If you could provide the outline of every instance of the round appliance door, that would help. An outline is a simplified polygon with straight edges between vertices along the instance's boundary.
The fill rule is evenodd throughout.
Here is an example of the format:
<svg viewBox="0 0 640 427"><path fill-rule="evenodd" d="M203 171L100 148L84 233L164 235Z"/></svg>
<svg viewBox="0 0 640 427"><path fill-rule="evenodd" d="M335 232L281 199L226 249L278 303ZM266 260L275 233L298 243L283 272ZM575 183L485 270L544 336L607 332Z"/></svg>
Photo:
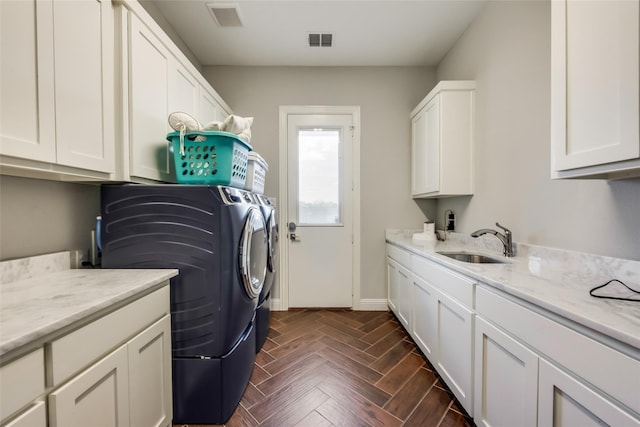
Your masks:
<svg viewBox="0 0 640 427"><path fill-rule="evenodd" d="M271 214L269 218L268 231L269 229L269 245L268 268L270 272L275 272L277 267L278 242L279 238L278 231L278 226L276 220L276 214L274 209Z"/></svg>
<svg viewBox="0 0 640 427"><path fill-rule="evenodd" d="M254 298L258 297L262 289L266 275L268 252L268 242L265 222L263 216L259 210L252 207L249 210L242 235L240 246L240 273L245 291L250 298Z"/></svg>

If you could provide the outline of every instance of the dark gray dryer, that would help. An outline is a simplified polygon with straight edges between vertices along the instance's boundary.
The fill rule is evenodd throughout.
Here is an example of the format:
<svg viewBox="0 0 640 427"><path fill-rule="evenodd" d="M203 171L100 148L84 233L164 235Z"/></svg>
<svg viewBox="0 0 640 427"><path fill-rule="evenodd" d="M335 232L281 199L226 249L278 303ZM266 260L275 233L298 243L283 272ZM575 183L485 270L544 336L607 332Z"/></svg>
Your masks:
<svg viewBox="0 0 640 427"><path fill-rule="evenodd" d="M229 187L198 185L103 185L102 190L102 239L104 268L178 268L180 275L170 280L173 366L173 391L174 423L205 424L223 424L232 414L240 400L251 375L255 358L255 311L267 271L267 236L264 218L250 193Z"/></svg>
<svg viewBox="0 0 640 427"><path fill-rule="evenodd" d="M259 297L258 306L256 310L256 353L261 349L265 342L269 331L270 323L270 311L271 291L278 265L278 249L279 233L276 209L267 196L260 194L254 194L260 203L260 207L264 217L267 226L268 244L267 272L263 288Z"/></svg>

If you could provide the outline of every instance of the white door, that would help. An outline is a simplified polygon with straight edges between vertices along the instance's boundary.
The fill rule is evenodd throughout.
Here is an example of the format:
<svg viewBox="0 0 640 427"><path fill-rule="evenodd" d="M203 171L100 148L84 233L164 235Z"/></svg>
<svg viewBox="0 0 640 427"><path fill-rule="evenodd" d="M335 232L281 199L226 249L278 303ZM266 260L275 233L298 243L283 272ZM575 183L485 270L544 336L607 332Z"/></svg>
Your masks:
<svg viewBox="0 0 640 427"><path fill-rule="evenodd" d="M352 163L354 122L352 114L323 115L318 114L304 115L289 114L287 121L287 155L288 159L287 198L287 227L288 291L289 307L352 307L353 259L353 180Z"/></svg>

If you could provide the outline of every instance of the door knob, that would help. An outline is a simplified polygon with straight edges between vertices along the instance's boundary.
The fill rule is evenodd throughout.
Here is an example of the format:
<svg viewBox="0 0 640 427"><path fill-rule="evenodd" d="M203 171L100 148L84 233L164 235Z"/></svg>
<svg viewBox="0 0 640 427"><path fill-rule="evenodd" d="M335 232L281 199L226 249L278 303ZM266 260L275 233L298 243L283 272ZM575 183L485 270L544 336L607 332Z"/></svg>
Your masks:
<svg viewBox="0 0 640 427"><path fill-rule="evenodd" d="M290 222L289 221L288 226L289 237L291 241L299 241L295 233L297 226L295 223L296 222Z"/></svg>

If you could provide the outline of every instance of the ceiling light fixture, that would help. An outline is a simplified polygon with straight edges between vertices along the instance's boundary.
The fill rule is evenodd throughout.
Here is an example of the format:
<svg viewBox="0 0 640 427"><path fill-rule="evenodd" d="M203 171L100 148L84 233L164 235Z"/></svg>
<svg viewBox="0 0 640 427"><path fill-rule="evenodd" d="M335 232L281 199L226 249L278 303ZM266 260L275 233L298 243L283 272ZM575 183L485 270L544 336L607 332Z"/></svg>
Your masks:
<svg viewBox="0 0 640 427"><path fill-rule="evenodd" d="M243 26L238 7L238 3L207 3L207 6L217 25L221 27L239 27Z"/></svg>

